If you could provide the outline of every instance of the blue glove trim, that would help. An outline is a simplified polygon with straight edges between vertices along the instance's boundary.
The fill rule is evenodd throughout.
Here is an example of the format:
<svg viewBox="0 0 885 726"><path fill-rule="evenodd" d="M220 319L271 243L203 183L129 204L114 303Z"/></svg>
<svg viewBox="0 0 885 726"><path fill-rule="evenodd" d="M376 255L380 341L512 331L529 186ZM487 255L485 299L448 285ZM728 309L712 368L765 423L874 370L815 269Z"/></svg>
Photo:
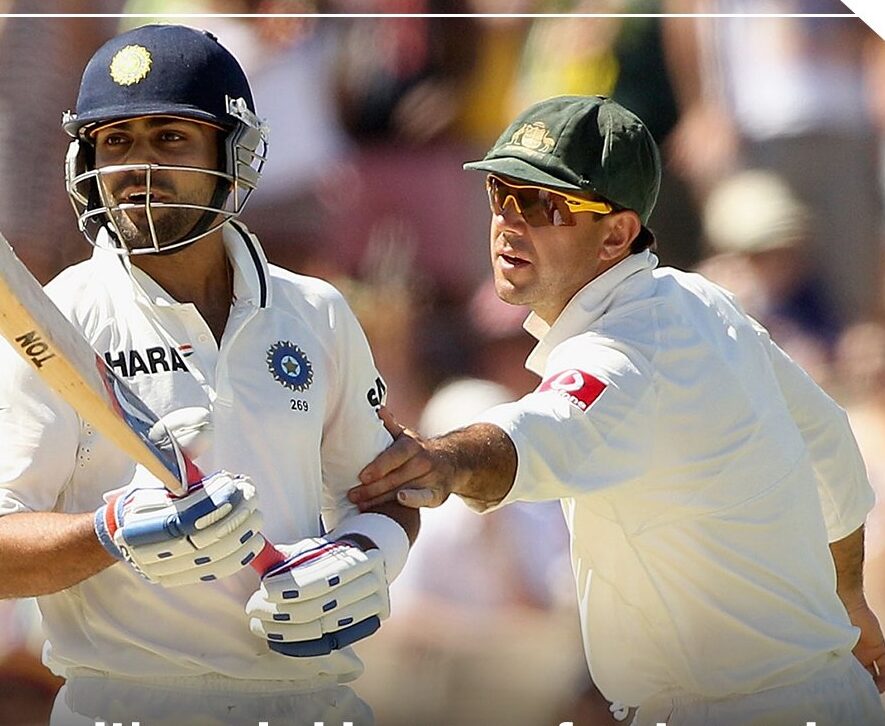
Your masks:
<svg viewBox="0 0 885 726"><path fill-rule="evenodd" d="M196 521L216 510L219 505L208 496L200 501L175 514L170 514L164 519L159 518L134 524L124 524L122 528L123 537L129 546L142 546L177 539L194 534L197 530L195 526ZM222 501L229 502L234 509L243 501L244 496L242 490L236 489Z"/></svg>
<svg viewBox="0 0 885 726"><path fill-rule="evenodd" d="M343 649L358 641L371 635L381 627L381 621L379 616L375 615L348 627L330 634L335 643L334 649Z"/></svg>
<svg viewBox="0 0 885 726"><path fill-rule="evenodd" d="M358 641L371 635L379 629L381 625L380 618L376 615L341 630L327 634L318 639L307 641L283 642L275 642L268 640L268 645L271 650L280 654L293 657L312 657L330 654L334 650L340 650Z"/></svg>
<svg viewBox="0 0 885 726"><path fill-rule="evenodd" d="M105 520L106 506L97 509L94 515L94 530L98 540L108 553L117 559L123 560L122 553L113 540L107 528Z"/></svg>

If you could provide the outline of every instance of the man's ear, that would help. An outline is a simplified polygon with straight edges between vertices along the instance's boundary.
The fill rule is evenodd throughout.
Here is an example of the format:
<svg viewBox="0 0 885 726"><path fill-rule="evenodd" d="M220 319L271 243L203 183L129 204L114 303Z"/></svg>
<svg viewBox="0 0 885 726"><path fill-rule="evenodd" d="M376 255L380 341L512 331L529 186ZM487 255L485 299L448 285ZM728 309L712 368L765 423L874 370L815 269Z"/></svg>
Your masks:
<svg viewBox="0 0 885 726"><path fill-rule="evenodd" d="M605 261L617 260L629 254L630 246L641 230L641 223L636 212L628 210L608 214L604 219L607 225L607 233L600 250L600 258Z"/></svg>

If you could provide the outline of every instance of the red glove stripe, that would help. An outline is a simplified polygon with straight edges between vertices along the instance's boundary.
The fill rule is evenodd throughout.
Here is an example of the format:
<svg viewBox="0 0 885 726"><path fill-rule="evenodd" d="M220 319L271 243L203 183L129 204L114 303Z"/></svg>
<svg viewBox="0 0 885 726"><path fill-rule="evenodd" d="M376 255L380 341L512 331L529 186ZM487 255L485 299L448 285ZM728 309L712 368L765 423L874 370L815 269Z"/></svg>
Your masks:
<svg viewBox="0 0 885 726"><path fill-rule="evenodd" d="M116 517L116 503L121 494L114 494L108 501L104 511L104 520L106 529L112 540L118 528L118 523Z"/></svg>
<svg viewBox="0 0 885 726"><path fill-rule="evenodd" d="M293 559L287 560L279 567L266 574L272 575L298 567L340 549L346 549L347 546L339 544L338 542L332 542L303 554Z"/></svg>

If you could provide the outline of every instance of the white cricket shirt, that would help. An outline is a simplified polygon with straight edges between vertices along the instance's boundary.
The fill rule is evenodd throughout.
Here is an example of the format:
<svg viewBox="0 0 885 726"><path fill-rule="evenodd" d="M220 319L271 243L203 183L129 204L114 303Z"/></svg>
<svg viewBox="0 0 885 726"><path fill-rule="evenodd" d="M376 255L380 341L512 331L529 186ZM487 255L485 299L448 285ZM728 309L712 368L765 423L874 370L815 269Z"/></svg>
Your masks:
<svg viewBox="0 0 885 726"><path fill-rule="evenodd" d="M321 511L328 530L357 510L346 500L346 490L357 484L357 472L391 442L373 409L385 392L362 330L341 295L330 284L269 266L256 239L239 223L224 227L224 240L234 269L234 299L220 348L194 305L177 303L148 276L116 255L97 249L89 260L65 270L46 287L53 300L155 413L162 415L183 406L201 405L213 410L214 446L196 462L207 473L221 468L251 476L258 488L265 533L273 543L289 543L321 533ZM39 599L49 644L45 660L62 676L79 666L122 676L167 676L218 673L241 679L262 679L347 681L357 676L363 667L350 648L319 658L291 658L272 653L263 641L250 633L243 605L258 586L258 575L248 568L228 579L171 589L149 584L121 562L69 589ZM0 514L24 511L89 512L102 504L102 493L126 484L132 476L132 463L82 421L41 382L7 344L1 344L0 359Z"/></svg>
<svg viewBox="0 0 885 726"><path fill-rule="evenodd" d="M539 340L526 365L544 379L538 389L520 400L491 409L480 418L505 429L519 452L515 483L503 502L560 499L572 537L572 557L586 650L594 679L607 698L636 706L656 693L672 691L713 698L795 683L853 647L858 636L835 593L835 574L827 543L857 530L874 501L846 416L722 290L698 275L656 268L657 258L649 252L630 256L579 291L551 327L532 315L525 325Z"/></svg>

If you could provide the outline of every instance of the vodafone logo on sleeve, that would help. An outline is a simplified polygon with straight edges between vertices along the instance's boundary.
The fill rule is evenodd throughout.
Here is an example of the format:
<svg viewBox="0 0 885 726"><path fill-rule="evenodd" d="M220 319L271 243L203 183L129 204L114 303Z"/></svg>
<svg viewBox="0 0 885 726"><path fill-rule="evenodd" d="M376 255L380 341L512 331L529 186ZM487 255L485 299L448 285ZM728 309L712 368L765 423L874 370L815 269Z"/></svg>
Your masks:
<svg viewBox="0 0 885 726"><path fill-rule="evenodd" d="M590 406L602 393L606 389L606 384L590 374L577 369L568 369L544 380L537 390L538 392L553 391L563 396L573 405L585 412Z"/></svg>

